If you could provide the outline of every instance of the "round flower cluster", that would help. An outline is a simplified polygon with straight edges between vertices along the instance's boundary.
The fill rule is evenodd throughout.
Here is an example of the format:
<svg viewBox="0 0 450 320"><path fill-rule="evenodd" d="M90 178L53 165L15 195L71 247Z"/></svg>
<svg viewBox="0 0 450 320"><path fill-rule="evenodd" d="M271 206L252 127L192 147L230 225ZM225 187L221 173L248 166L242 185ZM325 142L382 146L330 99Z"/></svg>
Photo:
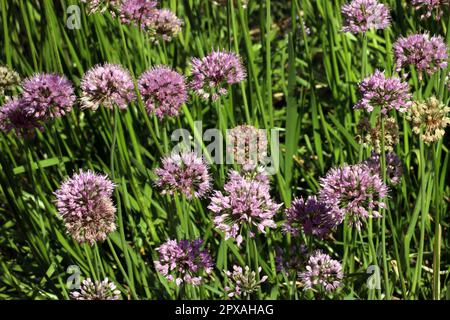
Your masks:
<svg viewBox="0 0 450 320"><path fill-rule="evenodd" d="M380 3L376 0L354 0L348 4L343 5L341 9L344 19L343 32L360 33L366 32L370 29L384 29L390 26L391 19L389 9L386 5Z"/></svg>
<svg viewBox="0 0 450 320"><path fill-rule="evenodd" d="M83 281L81 286L80 291L74 291L70 294L73 300L119 300L121 295L120 291L116 289L116 285L107 278L102 281L97 281L93 282L89 277Z"/></svg>
<svg viewBox="0 0 450 320"><path fill-rule="evenodd" d="M394 45L394 52L396 60L397 71L400 71L404 66L411 65L415 67L419 72L419 77L422 77L421 73L425 72L430 75L432 75L440 69L445 69L449 63L447 62L448 56L448 49L442 36L435 36L431 37L426 33L424 34L413 34L407 37L402 37L398 39Z"/></svg>
<svg viewBox="0 0 450 320"><path fill-rule="evenodd" d="M115 231L116 210L111 198L115 185L106 177L87 170L87 172L81 170L68 179L67 179L55 193L57 199L56 203L58 211L64 221L68 232L77 242L82 243L87 242L92 245L98 241L104 241L109 233Z"/></svg>
<svg viewBox="0 0 450 320"><path fill-rule="evenodd" d="M348 165L341 167L331 169L326 176L320 179L321 190L319 198L327 205L331 207L330 216L332 220L340 223L347 215L350 225L354 225L359 229L362 224L362 220L371 217L377 218L382 216L377 210L386 206L383 200L387 195L388 189L380 177L378 173L374 173L364 164L359 164L355 165Z"/></svg>
<svg viewBox="0 0 450 320"><path fill-rule="evenodd" d="M409 91L409 84L401 81L398 77L386 77L384 73L378 70L371 76L366 78L360 83L359 87L362 97L355 106L356 109L364 109L368 112L372 112L375 108L379 108L383 114L387 114L389 111L394 109L400 112L406 112L412 104L412 96Z"/></svg>
<svg viewBox="0 0 450 320"><path fill-rule="evenodd" d="M341 222L340 220L336 221L333 220L330 214L331 208L317 199L315 196L309 196L305 201L302 197L293 200L291 207L285 210L286 217L286 221L284 225L284 230L295 236L299 236L301 228L306 235L316 236L322 238L328 234L335 226Z"/></svg>
<svg viewBox="0 0 450 320"><path fill-rule="evenodd" d="M23 92L21 96L8 100L0 110L0 129L5 132L15 130L18 135L24 137L29 137L33 135L35 127L43 131L43 123L49 120L61 117L72 110L76 98L74 94L74 89L70 81L63 76L55 74L48 74L42 73L25 79L22 83ZM9 74L9 80L5 80L5 83L9 83L8 89L17 78L14 74Z"/></svg>
<svg viewBox="0 0 450 320"><path fill-rule="evenodd" d="M208 172L208 167L202 158L193 152L184 152L180 154L174 152L162 159L162 167L155 170L155 172L158 177L156 183L157 186L162 189L162 194L172 194L177 191L182 193L190 199L194 196L200 198L206 195L206 193L211 189L211 179Z"/></svg>
<svg viewBox="0 0 450 320"><path fill-rule="evenodd" d="M270 186L268 177L264 172L258 171L251 171L240 173L236 171L231 171L224 187L224 193L217 190L211 198L211 202L208 207L215 215L213 222L216 228L225 233L225 239L235 238L238 246L242 243L243 239L240 232L242 224L246 226L251 236L255 234L251 230L254 225L260 232L265 233L265 227L276 228L276 224L273 219L274 216L281 206L273 201L270 195Z"/></svg>
<svg viewBox="0 0 450 320"><path fill-rule="evenodd" d="M211 272L213 267L212 258L207 250L202 250L203 241L199 239L192 241L185 240L177 241L170 239L155 250L159 252L159 260L154 262L156 270L170 281L174 281L179 287L183 282L194 285L201 285L203 278L203 274L209 275Z"/></svg>
<svg viewBox="0 0 450 320"><path fill-rule="evenodd" d="M180 107L187 101L187 91L184 77L180 74L168 67L164 66L158 66L142 74L138 82L138 86L147 111L149 113L155 113L161 120L166 116L170 117L178 115Z"/></svg>
<svg viewBox="0 0 450 320"><path fill-rule="evenodd" d="M129 72L119 65L107 63L101 65L97 65L86 73L81 80L81 100L82 108L96 110L101 105L112 110L116 105L121 109L126 109L129 103L135 99L135 92L133 80Z"/></svg>
<svg viewBox="0 0 450 320"><path fill-rule="evenodd" d="M22 98L25 109L28 115L33 116L37 119L41 120L58 118L71 111L76 98L74 94L74 89L71 83L66 77L55 74L38 74L24 80L22 84L23 91Z"/></svg>
<svg viewBox="0 0 450 320"><path fill-rule="evenodd" d="M434 97L432 97L423 102L416 102L411 109L411 113L408 117L412 124L413 133L420 134L423 141L428 144L438 141L444 136L446 127L450 124L450 116L449 118L450 107L447 106Z"/></svg>
<svg viewBox="0 0 450 320"><path fill-rule="evenodd" d="M190 83L191 88L201 97L206 100L210 98L214 101L218 100L221 95L226 95L228 91L226 86L241 82L246 78L246 76L242 62L241 57L235 53L223 51L215 51L201 59L196 58L192 59L192 79Z"/></svg>
<svg viewBox="0 0 450 320"><path fill-rule="evenodd" d="M224 288L227 293L228 297L246 297L259 289L260 285L266 281L268 277L264 276L258 280L257 278L257 274L255 271L251 271L249 267L245 265L245 268L239 267L241 266L234 265L232 271L224 271L226 275L229 284ZM258 277L262 269L260 266L258 269Z"/></svg>
<svg viewBox="0 0 450 320"><path fill-rule="evenodd" d="M181 31L182 21L171 11L167 9L160 9L155 11L151 18L147 22L146 20L145 28L150 30L153 35L158 37L165 41L170 41L174 37Z"/></svg>
<svg viewBox="0 0 450 320"><path fill-rule="evenodd" d="M120 9L120 18L122 22L126 24L134 24L137 26L144 28L148 22L148 21L152 19L156 11L157 1L147 0L123 0Z"/></svg>
<svg viewBox="0 0 450 320"><path fill-rule="evenodd" d="M325 290L329 292L335 290L341 286L343 277L342 267L339 261L333 259L328 255L317 249L309 258L305 271L299 273L298 275L303 284L304 290L313 289Z"/></svg>
<svg viewBox="0 0 450 320"><path fill-rule="evenodd" d="M6 133L15 130L18 136L23 137L30 137L33 135L34 129L39 128L37 129L43 130L43 128L38 120L34 116L27 113L25 107L23 100L19 99L13 98L3 105L0 109L0 130Z"/></svg>

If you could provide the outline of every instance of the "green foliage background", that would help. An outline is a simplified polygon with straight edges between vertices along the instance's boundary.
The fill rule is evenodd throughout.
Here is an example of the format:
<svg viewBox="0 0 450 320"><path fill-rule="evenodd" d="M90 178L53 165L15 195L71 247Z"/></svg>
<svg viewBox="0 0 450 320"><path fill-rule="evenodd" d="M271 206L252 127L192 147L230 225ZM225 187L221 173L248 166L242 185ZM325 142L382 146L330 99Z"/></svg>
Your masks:
<svg viewBox="0 0 450 320"><path fill-rule="evenodd" d="M169 135L175 128L188 128L195 136L194 121L203 120L203 130L221 125L225 128L245 123L262 128L279 128L281 133L280 170L272 182L272 195L287 206L294 196L314 194L319 189L318 179L335 165L357 163L370 154L370 150L362 150L357 140L357 123L363 112L352 110L357 98L357 83L362 80L363 56L367 52L367 75L379 68L389 74L394 73L392 45L399 36L427 30L432 34L441 34L450 45L450 18L447 13L439 22L433 19L421 20L407 1L397 0L382 1L391 7L393 19L392 27L380 32L368 31L366 39L341 32L340 0L250 0L248 10L230 4L222 7L205 0L179 0L161 1L161 6L172 9L184 22L182 33L170 43L155 44L136 28L123 25L108 14L87 15L81 7L81 30L71 30L66 27L67 7L77 1L23 0L0 1L0 64L11 66L24 77L40 72L56 72L64 74L78 86L82 75L95 64L107 61L125 65L136 78L152 65L167 64L188 75L191 57L203 56L214 49L226 49L240 53L247 68L248 80L230 89L230 94L219 102L222 111L217 112L217 107L191 96L179 117L161 122L145 113L142 103L134 103L117 117L117 143L114 179L118 186L114 200L118 208L118 230L104 243L92 247L75 243L65 232L64 226L55 209L53 193L64 178L81 168L94 170L112 176L110 161L114 113L101 107L97 112L82 112L77 108L69 115L51 124L31 142L19 139L13 134L0 134L0 295L1 299L69 299L66 285L68 265L78 265L84 277L100 279L106 276L117 283L125 299L224 298L222 270L250 261L260 266L269 278L253 298L272 299L311 299L315 296L294 286L295 274L284 276L275 269L275 246L290 248L296 241L276 230L257 237L258 248L238 248L213 230L207 199L187 201L180 197L161 196L153 186L153 170L173 145ZM384 218L370 222L373 232L365 224L360 233L342 225L329 240L313 241L313 246L324 249L343 263L345 276L344 287L327 298L344 299L424 299L450 297L448 274L450 270L448 214L448 137L431 147L421 144L405 119L399 116L400 142L395 151L403 161L404 175L400 185L390 190L389 205ZM203 237L213 255L217 267L211 280L199 288L188 287L181 292L154 271L153 261L156 257L155 248L168 238L184 237L189 230L190 237ZM450 96L445 84L446 73L440 72L421 81L412 69L410 84L417 100L435 95L448 104ZM441 213L441 262L440 293L433 282L433 262L435 239L435 215ZM368 290L366 284L368 265L380 265L382 276L382 290ZM222 188L229 165L212 165L215 189ZM179 223L178 216L187 211L191 218L187 223ZM281 225L283 218L281 209L276 221ZM312 30L308 36L305 32L303 22ZM369 237L373 238L374 248L369 247Z"/></svg>

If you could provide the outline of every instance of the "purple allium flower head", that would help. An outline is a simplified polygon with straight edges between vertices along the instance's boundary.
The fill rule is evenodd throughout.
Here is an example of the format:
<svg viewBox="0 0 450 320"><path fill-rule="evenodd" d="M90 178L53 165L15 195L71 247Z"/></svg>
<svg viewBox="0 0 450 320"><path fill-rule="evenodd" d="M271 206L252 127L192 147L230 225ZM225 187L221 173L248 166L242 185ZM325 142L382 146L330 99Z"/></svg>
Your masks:
<svg viewBox="0 0 450 320"><path fill-rule="evenodd" d="M221 95L225 95L228 93L226 86L238 83L244 80L246 76L241 57L235 53L223 51L215 51L202 59L194 58L192 60L192 79L190 85L195 92L204 99L208 99L210 98L215 102Z"/></svg>
<svg viewBox="0 0 450 320"><path fill-rule="evenodd" d="M253 235L252 229L254 225L260 232L265 233L265 227L277 228L273 218L275 214L281 206L273 201L270 195L270 186L267 174L260 170L256 171L244 171L241 173L234 171L229 172L228 180L224 187L224 193L217 190L211 198L211 202L208 208L215 213L214 224L217 229L225 233L225 239L234 238L239 246L243 240L240 231L242 225L246 225L251 235Z"/></svg>
<svg viewBox="0 0 450 320"><path fill-rule="evenodd" d="M81 88L82 92L81 97L82 108L96 110L100 105L112 109L113 109L116 104L120 109L126 109L129 103L135 99L134 83L130 73L120 65L106 63L102 65L97 65L88 71L83 77L81 81Z"/></svg>
<svg viewBox="0 0 450 320"><path fill-rule="evenodd" d="M156 270L170 281L174 281L178 287L183 282L194 285L199 285L201 284L205 274L208 275L212 272L213 267L212 258L207 250L202 250L203 241L199 239L192 241L184 240L178 241L169 239L169 240L156 249L159 253L159 260L154 262Z"/></svg>
<svg viewBox="0 0 450 320"><path fill-rule="evenodd" d="M74 94L74 89L71 83L66 77L55 74L38 74L24 80L22 84L23 92L22 99L27 113L38 119L58 118L71 111L76 98Z"/></svg>
<svg viewBox="0 0 450 320"><path fill-rule="evenodd" d="M227 130L227 151L228 155L232 155L234 163L245 165L251 165L255 166L259 163L263 163L267 154L267 148L268 144L266 131L263 129L258 129L249 125L240 125L232 129Z"/></svg>
<svg viewBox="0 0 450 320"><path fill-rule="evenodd" d="M199 198L204 197L211 187L210 176L208 172L208 167L203 158L198 156L195 152L186 151L180 154L176 153L173 153L162 159L162 167L155 170L155 172L158 177L156 184L158 187L162 189L162 194L172 194L176 191L180 192L190 199L194 196Z"/></svg>
<svg viewBox="0 0 450 320"><path fill-rule="evenodd" d="M445 7L449 8L450 4L450 0L411 0L412 5L414 5L416 10L421 10L426 12L421 15L421 19L428 18L432 15L435 10L436 12L436 19L439 20L442 16L445 9Z"/></svg>
<svg viewBox="0 0 450 320"><path fill-rule="evenodd" d="M403 66L412 65L419 71L420 78L423 71L430 75L432 75L440 69L445 69L448 64L448 49L443 38L440 36L435 36L431 37L427 32L423 34L413 34L407 37L400 37L393 46L395 58L396 58L397 71L400 71Z"/></svg>
<svg viewBox="0 0 450 320"><path fill-rule="evenodd" d="M400 182L402 174L402 166L400 158L396 154L392 152L388 152L385 154L386 164L386 175L392 185L396 185ZM373 151L370 157L363 162L370 169L373 174L377 174L382 178L381 164L381 160L380 155Z"/></svg>
<svg viewBox="0 0 450 320"><path fill-rule="evenodd" d="M360 83L359 87L362 97L355 106L356 109L364 109L368 112L372 112L376 107L380 108L382 113L386 114L391 110L395 109L400 112L406 112L412 105L410 90L408 83L402 81L397 77L386 77L384 73L378 70L376 70L374 74L366 78Z"/></svg>
<svg viewBox="0 0 450 320"><path fill-rule="evenodd" d="M384 29L389 27L391 19L389 9L386 5L380 3L376 0L353 0L351 3L343 5L341 9L344 20L344 24L342 30L343 32L360 33L366 32L370 29Z"/></svg>
<svg viewBox="0 0 450 320"><path fill-rule="evenodd" d="M13 98L3 105L0 109L0 130L6 133L15 130L16 134L21 137L31 137L33 134L35 129L43 130L43 128L39 122L34 116L27 113L24 103L22 99L17 99Z"/></svg>
<svg viewBox="0 0 450 320"><path fill-rule="evenodd" d="M316 288L317 289L322 289L329 292L333 291L340 287L343 276L342 267L339 261L333 259L328 255L317 249L309 258L305 271L299 273L298 275L303 284L305 290Z"/></svg>
<svg viewBox="0 0 450 320"><path fill-rule="evenodd" d="M258 290L261 284L265 282L268 277L266 276L261 277L259 281L257 278L257 273L250 270L249 266L242 267L234 265L232 271L224 271L228 281L228 285L224 288L227 293L228 297L238 297L242 296L245 297ZM260 266L258 269L258 274L263 270Z"/></svg>
<svg viewBox="0 0 450 320"><path fill-rule="evenodd" d="M146 109L149 114L154 113L161 119L166 116L170 117L178 115L180 107L187 101L187 91L184 77L180 74L168 67L164 66L158 66L142 74L142 75L138 82L139 89L143 100L144 100Z"/></svg>
<svg viewBox="0 0 450 320"><path fill-rule="evenodd" d="M348 165L341 167L331 169L324 178L320 178L321 189L319 195L320 200L331 207L330 218L336 221L343 221L346 214L349 218L350 225L354 225L359 229L362 223L361 220L371 216L377 218L381 216L378 210L385 207L385 203L381 200L387 196L388 188L383 182L378 173L374 173L364 164L359 164L355 165Z"/></svg>
<svg viewBox="0 0 450 320"><path fill-rule="evenodd" d="M171 10L167 9L157 9L151 18L147 20L145 28L150 30L152 34L156 37L160 38L164 41L169 41L178 34L181 30L182 22Z"/></svg>
<svg viewBox="0 0 450 320"><path fill-rule="evenodd" d="M157 1L147 0L123 0L120 9L120 18L122 23L131 24L144 28L148 22L152 18L156 11Z"/></svg>
<svg viewBox="0 0 450 320"><path fill-rule="evenodd" d="M83 281L81 286L80 291L72 291L70 294L73 300L119 300L121 295L120 291L116 289L116 285L107 278L102 281L97 281L93 282L89 277Z"/></svg>
<svg viewBox="0 0 450 320"><path fill-rule="evenodd" d="M302 229L306 235L316 236L322 238L331 232L331 230L341 221L334 221L330 214L331 208L317 199L315 196L309 196L305 201L302 197L300 198L294 199L290 208L285 211L287 220L283 227L284 231L288 232L295 236L300 235L300 229Z"/></svg>
<svg viewBox="0 0 450 320"><path fill-rule="evenodd" d="M82 243L87 242L92 245L97 241L104 241L109 233L115 231L116 227L115 221L116 219L115 213L116 209L113 204L111 197L115 186L107 177L88 171L87 172L80 170L79 173L74 174L71 178L67 179L55 193L57 199L56 203L58 211L64 220L67 231L76 241Z"/></svg>

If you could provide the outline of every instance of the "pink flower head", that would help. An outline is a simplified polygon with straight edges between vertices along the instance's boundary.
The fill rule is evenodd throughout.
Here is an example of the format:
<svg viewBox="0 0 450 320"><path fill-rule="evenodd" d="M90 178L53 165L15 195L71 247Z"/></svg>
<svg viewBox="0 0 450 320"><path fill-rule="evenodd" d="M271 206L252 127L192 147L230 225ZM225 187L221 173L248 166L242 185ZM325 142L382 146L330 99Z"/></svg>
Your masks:
<svg viewBox="0 0 450 320"><path fill-rule="evenodd" d="M17 99L13 98L13 99L4 104L0 109L0 130L6 133L15 130L16 134L21 137L29 137L33 135L35 129L44 130L39 121L39 120L34 117L34 115L30 115L27 111L23 99Z"/></svg>
<svg viewBox="0 0 450 320"><path fill-rule="evenodd" d="M199 239L192 241L184 240L178 241L169 239L155 250L159 252L159 260L155 261L154 262L156 270L170 281L175 282L177 286L181 285L184 282L193 285L199 285L203 283L204 275L208 275L212 272L213 266L212 259L209 253L206 249L200 249L203 245L203 240Z"/></svg>
<svg viewBox="0 0 450 320"><path fill-rule="evenodd" d="M173 194L176 190L186 195L190 200L193 196L201 198L209 191L211 186L210 181L211 179L208 172L208 167L202 158L197 156L197 154L193 152L184 152L180 154L174 153L162 159L162 167L155 170L155 172L158 177L156 184L158 187L162 189L162 194Z"/></svg>
<svg viewBox="0 0 450 320"><path fill-rule="evenodd" d="M122 23L131 24L144 28L148 21L152 18L156 11L157 1L147 0L123 0L122 4L120 8L120 18Z"/></svg>
<svg viewBox="0 0 450 320"><path fill-rule="evenodd" d="M109 233L115 231L116 227L115 222L116 217L115 214L116 210L111 198L115 186L107 177L88 171L86 172L81 170L75 174L71 178L67 179L55 193L57 199L56 203L58 211L64 221L68 233L77 241L81 243L87 242L92 245L97 241L104 241Z"/></svg>
<svg viewBox="0 0 450 320"><path fill-rule="evenodd" d="M321 289L330 292L335 290L342 285L343 274L341 265L339 261L333 259L328 255L317 249L309 258L305 271L299 273L298 275L303 284L305 290L312 289Z"/></svg>
<svg viewBox="0 0 450 320"><path fill-rule="evenodd" d="M270 186L268 177L264 172L258 171L244 171L240 173L232 170L229 174L228 180L224 187L224 192L216 191L211 198L211 202L208 207L215 215L213 222L216 228L225 233L225 239L234 238L239 246L243 240L240 234L241 226L246 225L251 235L255 234L251 231L255 226L260 232L265 233L265 228L277 228L273 218L281 206L273 201L270 195Z"/></svg>
<svg viewBox="0 0 450 320"><path fill-rule="evenodd" d="M143 100L144 100L146 109L149 114L154 112L161 120L166 116L170 117L178 115L180 107L187 101L187 91L184 77L180 74L168 67L164 66L158 66L142 74L142 75L138 82L139 89Z"/></svg>
<svg viewBox="0 0 450 320"><path fill-rule="evenodd" d="M22 99L26 112L31 115L40 120L58 118L71 111L76 98L74 94L74 89L71 82L66 77L55 74L38 74L24 80L22 84L23 92Z"/></svg>
<svg viewBox="0 0 450 320"><path fill-rule="evenodd" d="M226 86L238 83L244 80L246 76L241 57L235 53L223 51L215 51L201 59L196 58L192 59L192 79L190 85L193 90L201 97L205 99L211 98L214 101L218 99L221 95L225 95L228 93Z"/></svg>
<svg viewBox="0 0 450 320"><path fill-rule="evenodd" d="M384 73L378 70L376 70L374 74L366 78L360 83L359 87L362 97L355 106L356 109L364 109L368 112L372 112L376 108L380 108L382 113L385 114L394 109L402 113L408 111L412 104L412 97L408 83L402 81L397 77L386 77Z"/></svg>
<svg viewBox="0 0 450 320"><path fill-rule="evenodd" d="M391 19L389 9L386 5L380 3L376 0L354 0L347 4L343 5L341 9L344 20L344 24L342 30L344 32L359 33L363 33L371 29L384 29L389 27Z"/></svg>
<svg viewBox="0 0 450 320"><path fill-rule="evenodd" d="M318 200L315 196L310 196L305 201L302 197L300 198L294 199L290 208L286 209L286 222L283 229L295 236L299 236L301 228L306 235L316 236L322 238L330 233L333 228L341 222L339 221L334 221L332 215L330 215L331 208Z"/></svg>
<svg viewBox="0 0 450 320"><path fill-rule="evenodd" d="M397 71L400 71L404 67L408 65L412 65L418 70L421 76L421 72L425 72L430 75L432 75L440 69L445 69L448 64L448 49L443 38L440 36L435 36L431 37L426 33L424 34L413 34L407 37L402 37L397 40L393 47L397 66Z"/></svg>
<svg viewBox="0 0 450 320"><path fill-rule="evenodd" d="M359 229L362 224L362 220L371 216L375 218L382 217L378 210L385 207L383 200L387 195L388 189L378 174L374 172L364 164L359 164L355 165L348 165L341 167L331 169L324 178L320 179L321 189L319 195L320 200L332 208L330 214L333 220L342 222L347 214L350 225L355 225Z"/></svg>
<svg viewBox="0 0 450 320"><path fill-rule="evenodd" d="M101 105L107 108L113 109L116 105L121 109L126 109L129 103L131 103L135 98L134 84L130 73L120 65L106 63L102 65L97 65L85 74L81 81L81 88L82 92L81 97L82 108L95 110Z"/></svg>

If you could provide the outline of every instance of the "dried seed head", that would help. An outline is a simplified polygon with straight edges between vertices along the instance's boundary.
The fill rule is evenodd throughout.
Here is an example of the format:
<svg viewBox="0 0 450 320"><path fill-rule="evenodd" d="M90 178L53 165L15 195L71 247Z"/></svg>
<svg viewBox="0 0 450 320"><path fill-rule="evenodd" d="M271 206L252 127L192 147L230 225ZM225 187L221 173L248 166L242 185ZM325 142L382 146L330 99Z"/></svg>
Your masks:
<svg viewBox="0 0 450 320"><path fill-rule="evenodd" d="M358 139L364 146L368 147L372 147L377 153L381 153L381 149L382 143L381 135L382 127L380 117L377 121L375 127L372 126L368 118L363 117L358 125L358 129L360 133ZM385 150L392 152L394 148L399 142L399 130L398 125L396 119L392 117L384 118L385 123L384 128L384 140Z"/></svg>
<svg viewBox="0 0 450 320"><path fill-rule="evenodd" d="M0 66L0 96L4 95L5 91L8 91L12 89L20 83L20 77L18 73L8 67L4 66Z"/></svg>
<svg viewBox="0 0 450 320"><path fill-rule="evenodd" d="M423 141L428 144L438 141L444 136L446 127L450 124L450 116L449 118L450 107L447 106L434 97L432 97L423 102L416 102L411 109L411 113L408 117L412 124L412 129L414 133L419 134Z"/></svg>

